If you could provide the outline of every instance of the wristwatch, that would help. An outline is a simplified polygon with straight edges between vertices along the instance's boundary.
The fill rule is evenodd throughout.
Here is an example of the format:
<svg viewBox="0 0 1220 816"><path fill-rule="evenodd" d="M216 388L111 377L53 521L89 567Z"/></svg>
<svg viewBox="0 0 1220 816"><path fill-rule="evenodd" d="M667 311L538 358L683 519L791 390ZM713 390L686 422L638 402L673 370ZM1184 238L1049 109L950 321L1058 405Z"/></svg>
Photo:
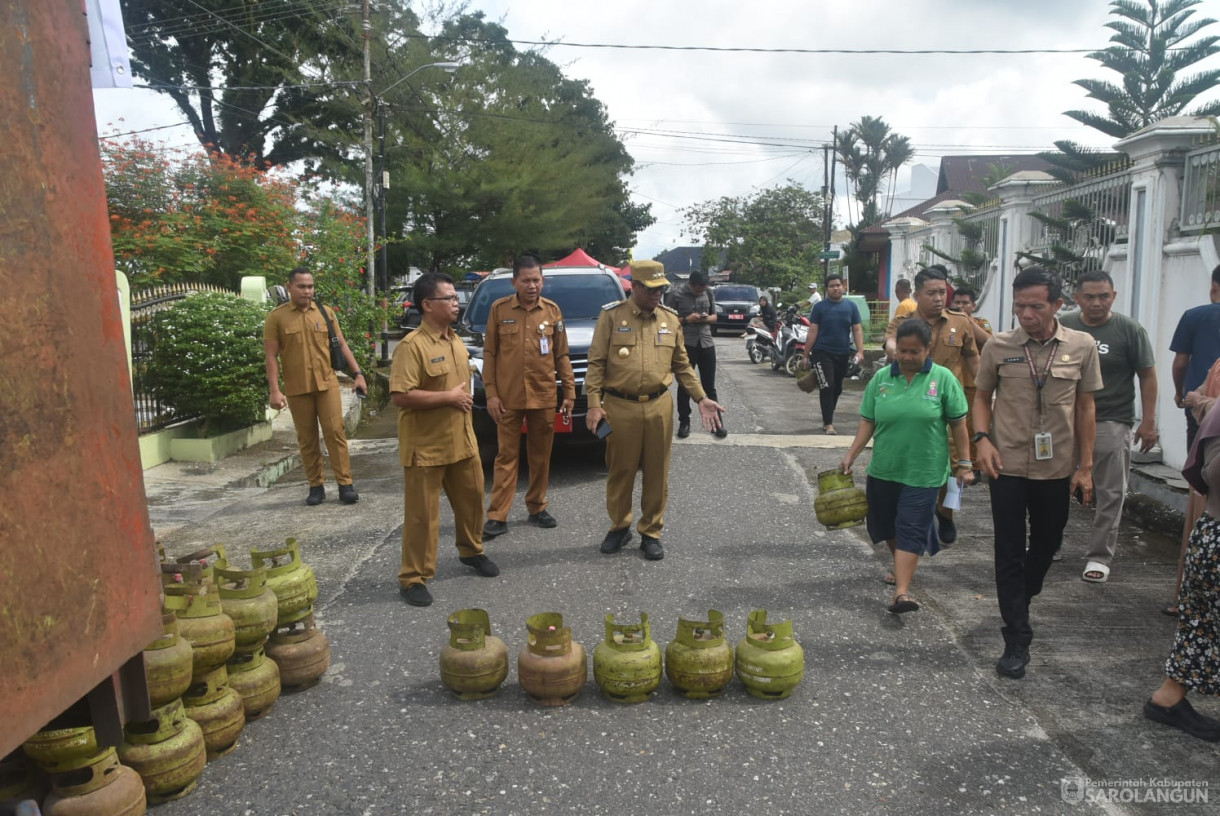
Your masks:
<svg viewBox="0 0 1220 816"><path fill-rule="evenodd" d="M976 444L980 441L985 438L990 441L990 436L989 432L983 431L979 431L974 434L972 438L972 442Z"/></svg>
<svg viewBox="0 0 1220 816"><path fill-rule="evenodd" d="M353 380L358 377L362 376L362 371L355 371L350 374L351 379L353 379Z"/></svg>

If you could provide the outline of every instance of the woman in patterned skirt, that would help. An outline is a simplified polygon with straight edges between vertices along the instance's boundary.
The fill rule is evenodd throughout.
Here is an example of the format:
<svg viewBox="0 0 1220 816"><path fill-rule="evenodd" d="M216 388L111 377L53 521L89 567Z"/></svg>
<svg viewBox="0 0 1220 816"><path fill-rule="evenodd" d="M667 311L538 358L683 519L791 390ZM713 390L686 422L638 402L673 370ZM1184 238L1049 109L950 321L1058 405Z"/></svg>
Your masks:
<svg viewBox="0 0 1220 816"><path fill-rule="evenodd" d="M1166 679L1143 707L1147 718L1178 728L1195 737L1212 742L1220 741L1220 721L1198 713L1185 697L1188 691L1220 697L1220 410L1209 410L1203 421L1183 471L1184 476L1194 489L1206 497L1206 508L1191 531L1178 600L1178 629L1165 669Z"/></svg>

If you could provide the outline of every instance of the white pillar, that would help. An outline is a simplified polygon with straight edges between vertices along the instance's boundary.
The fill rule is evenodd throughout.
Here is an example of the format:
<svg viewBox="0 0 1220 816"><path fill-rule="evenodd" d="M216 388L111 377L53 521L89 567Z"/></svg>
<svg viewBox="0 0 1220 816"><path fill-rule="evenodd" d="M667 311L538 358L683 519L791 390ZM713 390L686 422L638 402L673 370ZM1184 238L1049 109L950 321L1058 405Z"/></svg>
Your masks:
<svg viewBox="0 0 1220 816"><path fill-rule="evenodd" d="M1030 216L1033 197L1060 183L1043 171L1022 171L1009 176L990 188L1001 200L996 272L985 287L987 293L978 312L979 316L989 320L996 331L1005 331L1014 328L1011 288L1018 251L1030 250L1037 232L1038 222Z"/></svg>

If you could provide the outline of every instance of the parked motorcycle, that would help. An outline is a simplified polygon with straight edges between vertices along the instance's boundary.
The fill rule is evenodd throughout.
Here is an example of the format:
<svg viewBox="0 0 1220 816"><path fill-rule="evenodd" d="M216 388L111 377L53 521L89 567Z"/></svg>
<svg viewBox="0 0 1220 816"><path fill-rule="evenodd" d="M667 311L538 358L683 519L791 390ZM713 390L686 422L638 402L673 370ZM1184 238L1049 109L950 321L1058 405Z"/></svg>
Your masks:
<svg viewBox="0 0 1220 816"><path fill-rule="evenodd" d="M798 312L795 306L790 306L783 314L776 344L771 353L772 370L783 370L790 376L795 377L804 352L804 347L810 324L808 318Z"/></svg>
<svg viewBox="0 0 1220 816"><path fill-rule="evenodd" d="M771 332L759 317L754 317L747 326L745 334L747 355L753 363L761 363L772 358L772 352L777 346L779 331L779 325L775 332Z"/></svg>

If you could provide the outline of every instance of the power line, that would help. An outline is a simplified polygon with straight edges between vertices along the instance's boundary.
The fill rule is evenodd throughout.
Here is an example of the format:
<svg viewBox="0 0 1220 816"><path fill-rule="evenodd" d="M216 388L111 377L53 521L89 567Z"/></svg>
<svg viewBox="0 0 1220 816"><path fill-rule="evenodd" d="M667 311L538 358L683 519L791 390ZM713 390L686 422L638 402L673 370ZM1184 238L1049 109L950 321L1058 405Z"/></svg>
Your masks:
<svg viewBox="0 0 1220 816"><path fill-rule="evenodd" d="M191 125L190 120L184 120L179 122L151 127L142 129L99 136L99 141L111 140L122 137L187 125Z"/></svg>
<svg viewBox="0 0 1220 816"><path fill-rule="evenodd" d="M809 48L643 44L572 42L561 41L510 39L506 42L518 45L601 49L679 51L723 53L802 54L815 55L986 55L1087 54L1106 49L1098 48L1055 49L1051 48L1009 49L907 49L885 48L858 49L838 48ZM483 45L500 45L500 42L471 37L429 37L423 34L409 34L405 37Z"/></svg>

